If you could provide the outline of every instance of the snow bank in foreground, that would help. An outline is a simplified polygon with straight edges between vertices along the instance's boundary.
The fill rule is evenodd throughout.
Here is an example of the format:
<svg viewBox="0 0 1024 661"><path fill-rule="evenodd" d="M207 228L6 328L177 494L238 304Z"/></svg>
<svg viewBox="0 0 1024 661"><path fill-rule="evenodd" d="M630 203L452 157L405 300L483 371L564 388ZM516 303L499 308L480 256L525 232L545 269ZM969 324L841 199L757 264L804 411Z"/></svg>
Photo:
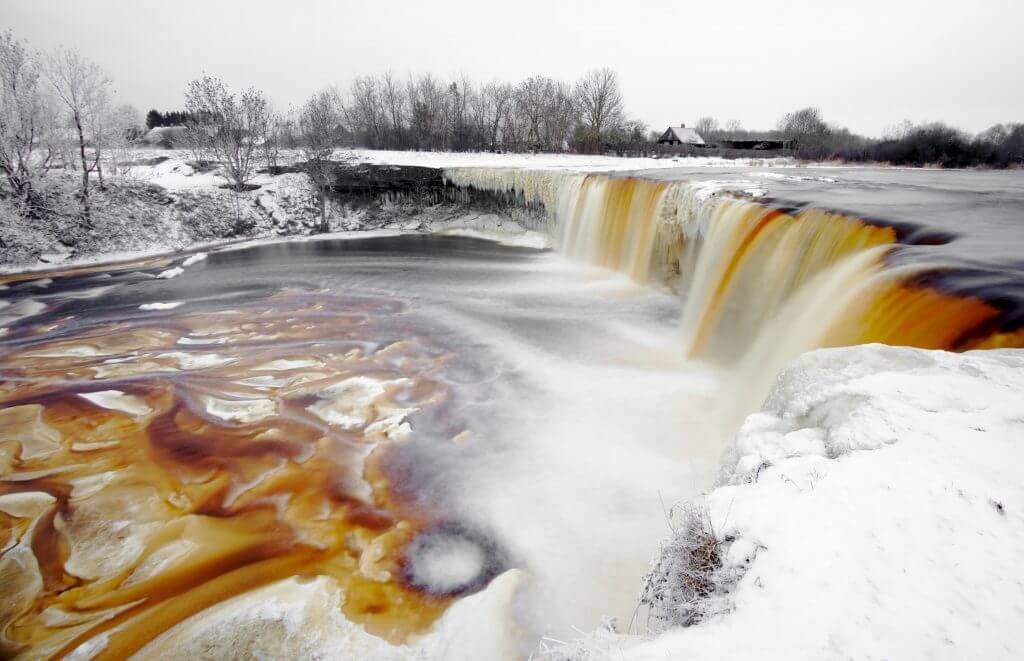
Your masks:
<svg viewBox="0 0 1024 661"><path fill-rule="evenodd" d="M722 544L722 564L741 576L725 599L730 603L694 626L670 628L654 638L627 637L600 631L578 644L548 652L553 658L605 658L624 659L707 658L812 659L835 658L1020 658L1024 652L1024 570L1019 561L1024 552L1024 350L980 351L958 354L873 345L810 352L781 374L762 411L747 418L723 466L720 485L704 499L709 523Z"/></svg>

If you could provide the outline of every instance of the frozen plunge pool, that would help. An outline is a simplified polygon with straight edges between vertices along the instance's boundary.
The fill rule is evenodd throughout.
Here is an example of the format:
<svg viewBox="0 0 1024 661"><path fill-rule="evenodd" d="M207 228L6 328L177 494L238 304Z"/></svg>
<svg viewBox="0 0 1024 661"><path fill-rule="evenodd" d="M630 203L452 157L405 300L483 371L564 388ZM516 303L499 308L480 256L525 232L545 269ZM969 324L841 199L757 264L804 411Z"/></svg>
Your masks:
<svg viewBox="0 0 1024 661"><path fill-rule="evenodd" d="M11 631L56 652L110 630L109 649L128 652L176 624L169 611L186 616L236 593L291 576L330 576L345 590L344 615L394 643L428 630L448 606L512 567L527 573L512 607L527 650L543 635L569 636L574 626L588 631L613 615L624 628L634 612L641 578L666 531L665 508L710 486L724 435L715 417L719 374L679 358L678 297L607 271L571 264L556 254L461 237L406 235L392 237L279 243L215 253L172 278L153 278L165 268L127 269L15 284L2 293L10 313L0 344L3 406L39 454L2 482L3 493L37 497L35 554L70 548L64 562L41 562L42 587L27 586L19 606L85 611L84 624L73 630L48 628L46 618L32 616ZM117 553L111 553L105 521L117 521Z"/></svg>

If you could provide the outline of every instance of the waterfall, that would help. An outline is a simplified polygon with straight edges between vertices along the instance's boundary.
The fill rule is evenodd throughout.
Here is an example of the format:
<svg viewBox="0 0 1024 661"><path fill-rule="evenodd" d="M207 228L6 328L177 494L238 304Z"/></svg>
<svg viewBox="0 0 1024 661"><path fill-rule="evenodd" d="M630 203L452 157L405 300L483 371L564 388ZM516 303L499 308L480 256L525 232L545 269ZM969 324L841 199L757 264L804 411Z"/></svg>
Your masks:
<svg viewBox="0 0 1024 661"><path fill-rule="evenodd" d="M875 342L957 350L1019 341L1018 336L993 335L992 328L1002 311L981 299L948 294L922 283L920 276L943 268L939 263L895 267L888 258L901 244L897 229L842 213L812 207L794 209L763 202L735 190L747 182L662 181L633 176L522 169L457 168L444 172L448 184L504 195L519 204L544 207L556 248L572 259L622 272L638 282L659 282L677 288L682 297L681 346L689 357L727 365L751 361L781 366L803 351L819 347Z"/></svg>

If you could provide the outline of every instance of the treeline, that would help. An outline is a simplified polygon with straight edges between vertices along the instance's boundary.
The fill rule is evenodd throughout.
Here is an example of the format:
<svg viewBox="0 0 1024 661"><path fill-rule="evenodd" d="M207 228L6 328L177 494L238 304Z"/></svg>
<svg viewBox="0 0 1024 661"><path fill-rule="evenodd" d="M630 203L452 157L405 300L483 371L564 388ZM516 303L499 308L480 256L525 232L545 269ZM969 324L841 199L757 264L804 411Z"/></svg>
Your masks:
<svg viewBox="0 0 1024 661"><path fill-rule="evenodd" d="M391 74L357 77L346 91L333 91L340 113L339 138L348 145L382 149L528 151L563 151L598 152L646 142L647 127L642 122L626 119L622 94L616 72L606 68L591 71L573 84L538 75L517 83L492 81L481 85L466 77L446 82L428 73L402 80ZM296 142L296 111L274 118L280 143L292 147Z"/></svg>
<svg viewBox="0 0 1024 661"><path fill-rule="evenodd" d="M403 81L390 74L357 77L342 96L343 118L355 142L373 148L454 150L559 151L593 152L620 149L647 141L647 127L641 121L628 119L617 74L612 69L602 68L591 71L573 83L538 75L516 83L496 81L479 83L465 76L453 81L444 81L426 73Z"/></svg>
<svg viewBox="0 0 1024 661"><path fill-rule="evenodd" d="M155 109L151 109L147 114L145 120L147 129L151 129L161 127L182 126L192 119L188 112L178 111L161 112Z"/></svg>
<svg viewBox="0 0 1024 661"><path fill-rule="evenodd" d="M983 166L1001 168L1024 165L1024 123L997 124L975 136L941 122L917 124L906 121L887 129L881 138L869 138L852 132L848 129L826 121L819 109L809 107L783 115L773 131L761 132L745 131L739 122L731 119L723 129L713 117L701 117L694 127L710 144L719 141L762 138L783 141L792 148L795 157L810 160L833 160L849 162L874 162L911 166L936 165L949 168L976 167Z"/></svg>
<svg viewBox="0 0 1024 661"><path fill-rule="evenodd" d="M592 70L574 84L539 75L516 83L494 81L480 84L464 76L448 82L427 73L402 80L390 73L357 77L345 91L330 90L337 102L341 120L338 129L339 146L360 146L369 148L462 151L574 151L579 152L626 151L650 144L645 123L627 118L617 73L606 68ZM298 147L297 109L273 116L275 139L284 147ZM189 110L164 112L153 109L147 116L147 127L187 125L196 119Z"/></svg>
<svg viewBox="0 0 1024 661"><path fill-rule="evenodd" d="M516 83L493 81L480 84L465 76L447 82L428 73L402 80L390 73L357 77L345 91L329 90L340 118L333 133L339 146L416 150L611 153L622 155L656 155L680 150L656 145L662 131L652 131L641 121L628 118L617 75L612 69L595 69L574 83L537 75ZM712 117L699 117L694 127L707 143L704 148L684 147L685 152L715 154L717 146L728 150L728 141L773 140L785 145L784 152L801 159L891 163L897 165L960 167L1006 167L1024 164L1024 124L999 124L975 136L941 123L913 125L909 121L888 130L882 138L869 138L824 120L819 109L807 107L784 115L770 131L746 131L738 120L728 120L723 127ZM298 109L283 113L271 113L265 139L282 148L299 148L303 139L297 123ZM149 112L154 126L209 124L186 107L185 111Z"/></svg>

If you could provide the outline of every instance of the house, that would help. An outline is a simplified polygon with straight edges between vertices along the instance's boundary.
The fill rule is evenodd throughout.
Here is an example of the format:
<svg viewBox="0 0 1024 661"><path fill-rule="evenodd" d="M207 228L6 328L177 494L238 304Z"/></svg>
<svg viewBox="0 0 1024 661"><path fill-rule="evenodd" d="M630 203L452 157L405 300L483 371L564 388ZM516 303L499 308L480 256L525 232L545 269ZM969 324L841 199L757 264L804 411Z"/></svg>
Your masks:
<svg viewBox="0 0 1024 661"><path fill-rule="evenodd" d="M673 145L682 145L705 146L705 142L701 136L692 128L687 128L684 123L679 126L672 126L668 127L658 140L658 144Z"/></svg>

